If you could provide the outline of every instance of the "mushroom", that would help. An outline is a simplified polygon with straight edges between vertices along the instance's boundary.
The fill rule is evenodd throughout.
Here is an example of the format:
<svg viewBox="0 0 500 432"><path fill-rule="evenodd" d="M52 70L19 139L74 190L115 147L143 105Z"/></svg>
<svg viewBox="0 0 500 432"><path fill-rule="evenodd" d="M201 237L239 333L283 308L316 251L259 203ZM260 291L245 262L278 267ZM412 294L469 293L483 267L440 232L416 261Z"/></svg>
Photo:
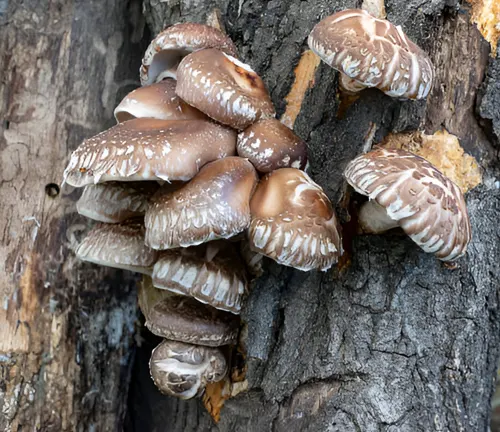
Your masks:
<svg viewBox="0 0 500 432"><path fill-rule="evenodd" d="M177 72L177 80L176 93L185 101L220 123L228 125L236 129L242 130L261 118L275 117L275 110L265 85L261 78L247 65L233 57L215 49L205 49L186 56L179 65Z"/></svg>
<svg viewBox="0 0 500 432"><path fill-rule="evenodd" d="M140 87L127 94L115 109L114 114L115 118L118 123L135 118L154 118L164 120L179 120L206 119L206 116L198 110L187 104L178 97L175 92L176 81L172 79L166 79L162 81L148 86Z"/></svg>
<svg viewBox="0 0 500 432"><path fill-rule="evenodd" d="M158 257L158 252L147 247L144 243L144 225L138 221L132 220L124 223L116 224L98 224L93 228L75 250L76 255L80 260L97 264L141 273L151 275L153 266Z"/></svg>
<svg viewBox="0 0 500 432"><path fill-rule="evenodd" d="M336 262L343 252L339 225L332 205L320 186L313 182L311 178L304 172L293 168L281 168L263 177L253 196L250 204L252 219L248 233L251 249L271 258L280 264L292 267L304 271L309 271L313 269L327 270Z"/></svg>
<svg viewBox="0 0 500 432"><path fill-rule="evenodd" d="M267 173L279 168L283 168L290 167L300 169L305 169L307 161L307 144L289 128L276 119L262 119L251 125L238 135L237 144L237 151L239 156L249 159L256 169L263 173Z"/></svg>
<svg viewBox="0 0 500 432"><path fill-rule="evenodd" d="M167 28L158 34L152 41L148 47L143 58L140 70L141 85L148 85L160 81L164 78L168 77L175 78L177 66L183 57L192 52L206 48L214 48L232 55L236 55L236 47L229 37L223 34L220 30L203 24L193 23L178 23Z"/></svg>
<svg viewBox="0 0 500 432"><path fill-rule="evenodd" d="M193 345L176 341L164 340L152 352L149 365L151 377L156 386L162 393L182 399L188 399L202 395L208 383L219 382L226 376L228 369L227 363L223 354L219 348Z"/></svg>
<svg viewBox="0 0 500 432"><path fill-rule="evenodd" d="M117 223L122 222L127 219L144 215L148 203L148 199L158 190L159 184L155 182L109 182L92 185L87 185L76 205L78 213L91 219L107 223Z"/></svg>
<svg viewBox="0 0 500 432"><path fill-rule="evenodd" d="M433 253L442 261L453 261L464 255L471 238L471 229L465 201L459 187L446 177L435 167L423 158L403 150L379 148L368 153L358 156L347 165L344 175L349 184L359 193L368 197L369 201L362 205L358 216L360 225L363 231L369 233L379 233L400 226L406 234L426 252Z"/></svg>
<svg viewBox="0 0 500 432"><path fill-rule="evenodd" d="M172 121L143 118L130 120L119 124L91 138L87 139L72 153L70 161L64 173L64 182L79 188L88 184L111 181L179 180L186 181L192 178L204 164L213 160L236 154L236 131L207 120L180 120Z"/></svg>
<svg viewBox="0 0 500 432"><path fill-rule="evenodd" d="M326 63L341 73L341 85L349 91L356 92L368 87L377 87L389 96L401 98L420 99L426 98L432 87L434 72L433 66L427 54L407 37L400 26L394 26L390 21L375 18L363 10L353 9L339 12L325 18L314 27L308 38L309 47Z"/></svg>
<svg viewBox="0 0 500 432"><path fill-rule="evenodd" d="M175 293L191 296L202 303L206 303L218 309L238 314L241 310L243 298L247 291L246 284L245 270L236 250L230 242L222 241L215 241L197 246L175 249L163 252L154 267L152 278L154 287L168 290Z"/></svg>
<svg viewBox="0 0 500 432"><path fill-rule="evenodd" d="M231 237L247 229L250 223L250 212L249 203L258 179L257 174L252 164L245 159L234 157L229 157L206 164L192 180L174 192L165 194L161 189L152 197L151 204L145 214L146 238L146 244L155 249L167 249L192 246L207 242L212 240Z"/></svg>

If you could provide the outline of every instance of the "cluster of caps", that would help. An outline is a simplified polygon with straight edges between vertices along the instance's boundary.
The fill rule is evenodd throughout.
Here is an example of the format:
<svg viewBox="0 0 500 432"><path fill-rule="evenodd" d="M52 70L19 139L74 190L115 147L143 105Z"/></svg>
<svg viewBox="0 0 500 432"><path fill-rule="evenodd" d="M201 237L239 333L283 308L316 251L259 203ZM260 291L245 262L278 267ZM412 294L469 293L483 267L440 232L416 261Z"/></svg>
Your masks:
<svg viewBox="0 0 500 432"><path fill-rule="evenodd" d="M202 393L207 383L221 381L228 372L228 356L221 347L238 343L239 317L248 289L247 268L255 268L263 254L281 264L305 271L330 269L343 253L340 227L331 203L323 191L306 173L307 144L275 118L275 110L262 79L247 65L238 60L234 43L219 30L202 24L188 23L173 25L159 34L147 49L140 72L142 86L127 95L115 109L117 125L85 141L72 153L63 181L75 187L86 187L76 207L79 213L99 222L75 250L82 260L150 275L151 287L142 284L139 303L150 331L166 339L151 353L150 369L154 382L163 393L189 399ZM345 177L357 192L370 197L359 217L366 232L378 232L400 225L424 250L435 253L441 260L454 260L464 253L471 235L464 200L458 188L425 160L405 151L379 149L356 158L346 169ZM358 86L378 86L387 93L403 97L427 96L432 80L432 66L419 49L406 38L400 29L360 11L345 11L323 20L312 31L308 43L323 59L346 74ZM366 44L353 51L354 41Z"/></svg>

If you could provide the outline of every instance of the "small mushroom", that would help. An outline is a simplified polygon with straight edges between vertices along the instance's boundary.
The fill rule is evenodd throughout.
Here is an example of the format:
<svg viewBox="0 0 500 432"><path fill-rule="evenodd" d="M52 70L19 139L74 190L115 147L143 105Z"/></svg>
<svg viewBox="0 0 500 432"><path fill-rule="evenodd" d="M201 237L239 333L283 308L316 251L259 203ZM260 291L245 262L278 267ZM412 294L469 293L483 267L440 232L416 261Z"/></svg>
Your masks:
<svg viewBox="0 0 500 432"><path fill-rule="evenodd" d="M236 250L230 242L222 241L214 241L197 246L175 249L163 252L154 267L152 278L154 287L168 290L175 293L191 296L202 303L206 303L218 309L238 314L240 313L243 299L247 291L246 284L245 270Z"/></svg>
<svg viewBox="0 0 500 432"><path fill-rule="evenodd" d="M128 219L144 215L148 204L148 200L160 187L158 183L154 182L110 182L93 185L87 185L76 205L78 213L91 219L107 223L118 223Z"/></svg>
<svg viewBox="0 0 500 432"><path fill-rule="evenodd" d="M220 123L228 125L236 129L242 130L261 118L275 117L275 110L265 85L261 78L247 65L233 57L215 49L205 49L186 56L179 65L177 72L177 80L176 93L185 101Z"/></svg>
<svg viewBox="0 0 500 432"><path fill-rule="evenodd" d="M80 260L97 264L141 273L151 275L154 264L158 257L158 252L147 247L144 243L144 225L140 222L131 220L124 223L116 224L98 224L91 230L77 248L75 252L77 256Z"/></svg>
<svg viewBox="0 0 500 432"><path fill-rule="evenodd" d="M127 94L115 109L114 114L115 118L118 123L126 121L135 118L152 118L164 120L179 120L206 119L206 116L198 110L192 107L180 99L175 93L176 81L172 79L164 79L166 80L148 86L140 87Z"/></svg>
<svg viewBox="0 0 500 432"><path fill-rule="evenodd" d="M204 166L192 180L179 189L171 193L163 194L161 189L152 197L151 204L145 215L146 235L146 244L155 249L167 249L192 246L218 239L229 238L247 229L250 222L250 212L249 203L258 179L257 174L252 164L245 159L236 157L229 157L215 161Z"/></svg>
<svg viewBox="0 0 500 432"><path fill-rule="evenodd" d="M162 393L182 399L188 399L202 395L208 383L219 382L226 376L228 369L227 363L223 354L219 348L193 345L176 341L164 340L152 352L149 366L151 376L156 386Z"/></svg>
<svg viewBox="0 0 500 432"><path fill-rule="evenodd" d="M407 37L400 26L394 26L390 21L375 18L363 10L353 9L339 12L325 18L316 25L311 32L308 39L309 46L322 60L335 69L341 72L341 83L344 88L354 93L368 87L377 87L389 96L401 98L420 99L426 98L432 87L434 76L434 68L427 54Z"/></svg>
<svg viewBox="0 0 500 432"><path fill-rule="evenodd" d="M311 178L304 172L293 168L283 168L272 172L261 179L251 201L251 208L252 220L248 233L251 249L271 258L280 264L293 267L303 271L309 271L315 269L326 271L336 262L343 252L339 225L332 205L320 186L313 182Z"/></svg>
<svg viewBox="0 0 500 432"><path fill-rule="evenodd" d="M344 175L349 184L359 193L368 197L369 201L362 205L358 217L362 231L369 233L379 233L400 226L408 236L426 252L433 253L442 261L453 261L464 255L471 238L471 229L465 201L459 187L446 177L436 168L423 158L403 150L379 148L368 153L358 156L347 165Z"/></svg>
<svg viewBox="0 0 500 432"><path fill-rule="evenodd" d="M251 125L238 135L237 146L237 151L239 156L246 158L252 163L257 170L263 173L267 173L277 169L290 167L300 169L305 169L307 161L307 144L289 128L276 119L262 119Z"/></svg>
<svg viewBox="0 0 500 432"><path fill-rule="evenodd" d="M210 48L214 48L232 55L236 55L236 47L229 37L216 28L202 24L194 23L180 23L171 26L159 33L152 41L148 47L143 58L140 70L141 85L148 85L167 77L175 78L177 66L183 57L190 53L201 49Z"/></svg>
<svg viewBox="0 0 500 432"><path fill-rule="evenodd" d="M120 181L175 180L186 181L192 178L205 163L236 154L236 131L208 120L180 120L172 121L143 118L134 119L118 124L107 130L86 140L72 153L70 161L64 173L64 181L75 187L81 187L89 184L110 181Z"/></svg>

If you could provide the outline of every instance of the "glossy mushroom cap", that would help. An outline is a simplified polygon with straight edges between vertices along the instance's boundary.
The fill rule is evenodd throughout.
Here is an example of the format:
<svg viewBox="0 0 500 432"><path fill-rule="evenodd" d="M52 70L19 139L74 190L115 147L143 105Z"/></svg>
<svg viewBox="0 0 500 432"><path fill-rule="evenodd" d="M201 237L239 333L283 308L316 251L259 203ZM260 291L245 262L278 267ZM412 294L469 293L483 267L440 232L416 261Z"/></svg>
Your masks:
<svg viewBox="0 0 500 432"><path fill-rule="evenodd" d="M237 55L236 47L230 38L217 29L207 25L195 23L180 23L171 26L162 31L152 40L145 53L140 70L141 85L148 85L160 80L165 76L175 77L175 73L177 66L183 57L192 52L207 48L214 48L232 55ZM164 73L165 71L171 71L166 76Z"/></svg>
<svg viewBox="0 0 500 432"><path fill-rule="evenodd" d="M145 215L146 235L146 244L155 249L167 249L192 246L207 242L212 240L232 237L248 228L250 221L250 212L249 203L257 182L257 174L251 163L244 159L236 157L229 157L215 161L204 166L193 179L178 190L168 194L163 194L161 189L153 196L151 204Z"/></svg>
<svg viewBox="0 0 500 432"><path fill-rule="evenodd" d="M163 252L154 267L152 277L154 286L180 294L191 296L201 302L206 303L218 309L238 314L241 310L243 299L247 291L246 284L245 270L236 250L230 242L222 241L217 241L187 248L179 248Z"/></svg>
<svg viewBox="0 0 500 432"><path fill-rule="evenodd" d="M426 252L434 253L440 260L447 261L456 260L465 253L471 237L471 229L465 201L460 189L425 159L403 150L379 148L356 158L347 165L344 175L349 184L359 193L369 197L370 201L365 204L367 210L362 212L359 222L366 232L380 232L398 225Z"/></svg>
<svg viewBox="0 0 500 432"><path fill-rule="evenodd" d="M267 90L263 81L250 67L231 56L214 49L207 49L196 52L185 57L180 64L177 71L177 94L185 101L219 122L240 130L244 129L261 118L275 117L275 110Z"/></svg>
<svg viewBox="0 0 500 432"><path fill-rule="evenodd" d="M98 224L91 230L76 249L76 256L81 260L105 266L128 270L145 274L151 275L153 266L158 257L158 252L147 247L144 243L144 226L141 222L133 221L129 221L119 224Z"/></svg>
<svg viewBox="0 0 500 432"><path fill-rule="evenodd" d="M262 119L251 125L238 135L237 146L238 155L248 159L258 171L265 173L273 171L277 169L290 167L300 169L305 169L307 162L307 144L289 128L276 119Z"/></svg>
<svg viewBox="0 0 500 432"><path fill-rule="evenodd" d="M148 199L159 189L159 184L155 182L110 182L94 185L89 185L85 187L83 193L78 201L76 205L78 213L91 219L107 223L117 223L122 222L127 219L144 215L148 204Z"/></svg>
<svg viewBox="0 0 500 432"><path fill-rule="evenodd" d="M375 18L363 10L354 9L342 11L327 17L318 23L311 32L308 39L309 46L322 60L348 77L356 81L353 86L349 84L349 80L342 76L342 83L353 91L358 91L363 87L377 87L389 96L402 98L419 99L426 98L431 89L434 76L433 65L425 52L407 38L400 26L395 26L388 21Z"/></svg>
<svg viewBox="0 0 500 432"><path fill-rule="evenodd" d="M313 182L305 172L291 168L284 168L272 172L264 177L259 184L251 201L252 222L248 231L250 246L253 250L271 258L280 264L293 267L305 271L316 269L325 271L338 261L343 252L340 233L340 228L332 205L320 186Z"/></svg>
<svg viewBox="0 0 500 432"><path fill-rule="evenodd" d="M142 118L130 120L119 124L91 138L87 139L72 153L70 161L64 173L64 180L72 186L81 187L89 184L110 181L182 180L186 181L192 178L202 166L211 161L236 154L236 132L228 128L210 121L200 120L184 120L172 121Z"/></svg>
<svg viewBox="0 0 500 432"><path fill-rule="evenodd" d="M179 120L206 119L206 116L198 110L185 103L175 94L176 81L172 79L166 79L158 83L138 88L126 95L114 111L114 116L118 123L136 118L152 118L164 120Z"/></svg>
<svg viewBox="0 0 500 432"><path fill-rule="evenodd" d="M188 344L176 341L165 340L153 350L149 364L151 376L156 386L162 393L182 399L189 399L203 394L206 384L221 381L226 375L228 368L225 358L220 349Z"/></svg>

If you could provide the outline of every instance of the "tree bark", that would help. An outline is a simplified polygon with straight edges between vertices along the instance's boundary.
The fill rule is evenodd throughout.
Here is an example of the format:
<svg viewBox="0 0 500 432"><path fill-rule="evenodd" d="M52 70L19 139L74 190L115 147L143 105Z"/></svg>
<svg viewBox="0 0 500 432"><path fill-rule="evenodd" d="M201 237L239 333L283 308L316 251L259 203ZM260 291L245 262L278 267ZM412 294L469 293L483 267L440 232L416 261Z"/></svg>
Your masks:
<svg viewBox="0 0 500 432"><path fill-rule="evenodd" d="M90 430L120 430L123 422L133 351L134 322L137 316L135 280L128 274L78 262L71 251L91 222L77 215L75 203L81 192L67 186L60 189L62 174L70 153L82 140L114 124L112 110L123 95L139 85L138 72L143 45L139 17L140 3L123 0L88 1L26 0L20 1L0 1L0 179L0 237L0 431L38 430L43 431Z"/></svg>
<svg viewBox="0 0 500 432"><path fill-rule="evenodd" d="M302 273L266 261L266 273L255 282L243 317L248 327L247 352L249 391L226 402L217 427L197 400L184 402L160 396L147 379L147 361L153 342L145 344L134 369L128 430L198 431L416 431L487 431L500 339L498 308L499 300L500 246L498 226L500 203L498 146L500 115L494 103L500 99L498 59L490 61L487 78L489 47L471 21L468 6L455 1L408 0L387 2L388 19L403 27L408 36L430 53L437 70L437 82L428 102L396 101L375 90L367 90L342 116L338 116L337 74L323 63L318 67L313 86L307 91L294 130L308 142L313 177L332 198L343 221L347 220L342 171L348 161L360 153L367 137L375 131L374 140L378 142L389 132L420 129L430 134L443 127L458 137L465 151L474 156L484 170L483 184L466 194L474 237L467 254L453 271L420 249L408 238L395 235L355 236L346 228L343 233L352 244L352 263L343 272L334 269L326 273ZM264 78L280 116L284 113L294 74L310 30L321 18L344 8L359 7L359 2L348 0L278 1L180 0L163 2L144 0L145 15L153 35L166 26L179 21L205 22L214 9L219 9L228 35L236 42L241 57Z"/></svg>

